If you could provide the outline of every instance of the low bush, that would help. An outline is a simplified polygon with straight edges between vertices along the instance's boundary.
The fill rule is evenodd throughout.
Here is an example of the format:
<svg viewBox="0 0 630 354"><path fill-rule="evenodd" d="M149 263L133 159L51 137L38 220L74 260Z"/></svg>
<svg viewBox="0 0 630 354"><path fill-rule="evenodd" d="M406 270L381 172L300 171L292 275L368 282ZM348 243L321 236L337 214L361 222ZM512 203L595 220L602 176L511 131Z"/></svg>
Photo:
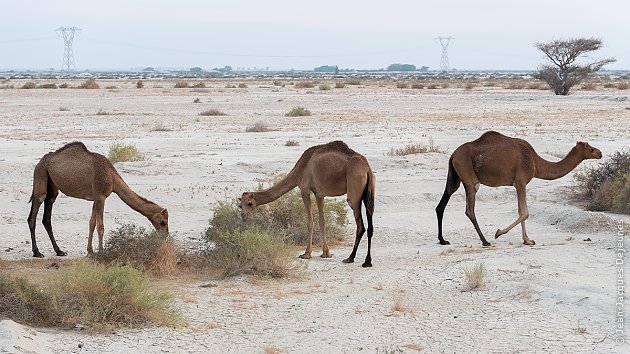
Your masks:
<svg viewBox="0 0 630 354"><path fill-rule="evenodd" d="M301 81L303 82L299 82L294 85L295 88L314 88L314 82L310 81Z"/></svg>
<svg viewBox="0 0 630 354"><path fill-rule="evenodd" d="M357 78L350 78L345 81L345 83L348 85L361 85L361 81Z"/></svg>
<svg viewBox="0 0 630 354"><path fill-rule="evenodd" d="M79 85L78 88L83 89L99 89L100 87L96 82L96 80L94 79L89 79Z"/></svg>
<svg viewBox="0 0 630 354"><path fill-rule="evenodd" d="M464 267L463 269L465 277L467 290L475 290L481 288L485 285L485 280L486 270L485 266L483 262L479 262L472 266Z"/></svg>
<svg viewBox="0 0 630 354"><path fill-rule="evenodd" d="M409 84L406 82L399 82L395 84L398 89L407 89L409 88Z"/></svg>
<svg viewBox="0 0 630 354"><path fill-rule="evenodd" d="M191 88L206 88L206 84L203 82L199 82L195 84L191 86L193 87Z"/></svg>
<svg viewBox="0 0 630 354"><path fill-rule="evenodd" d="M622 82L618 84L617 87L618 90L626 90L630 88L630 83L626 82Z"/></svg>
<svg viewBox="0 0 630 354"><path fill-rule="evenodd" d="M347 85L343 82L336 82L335 84L335 88L345 88L346 86Z"/></svg>
<svg viewBox="0 0 630 354"><path fill-rule="evenodd" d="M150 232L144 228L135 224L123 224L116 229L112 231L104 247L103 251L95 254L95 260L107 264L130 265L144 272L158 276L169 275L174 274L177 269L177 265L179 253L173 239L169 235L164 235L154 230Z"/></svg>
<svg viewBox="0 0 630 354"><path fill-rule="evenodd" d="M140 153L136 146L132 144L125 144L118 142L116 142L109 146L108 159L113 163L131 161L140 161L144 160L144 156Z"/></svg>
<svg viewBox="0 0 630 354"><path fill-rule="evenodd" d="M259 121L255 123L254 124L254 125L246 127L246 132L267 132L272 130L272 129L268 127L266 123Z"/></svg>
<svg viewBox="0 0 630 354"><path fill-rule="evenodd" d="M328 84L324 83L319 85L319 89L320 91L324 91L331 90L331 86Z"/></svg>
<svg viewBox="0 0 630 354"><path fill-rule="evenodd" d="M423 89L425 87L424 84L420 83L413 83L411 86L412 89Z"/></svg>
<svg viewBox="0 0 630 354"><path fill-rule="evenodd" d="M47 84L43 84L39 86L38 87L38 88L47 89L56 89L59 87L54 83L45 83Z"/></svg>
<svg viewBox="0 0 630 354"><path fill-rule="evenodd" d="M180 81L176 82L174 87L177 88L187 88L189 87L189 83L184 81Z"/></svg>
<svg viewBox="0 0 630 354"><path fill-rule="evenodd" d="M144 84L142 80L138 80L136 83L136 88L140 89L143 88L144 88Z"/></svg>
<svg viewBox="0 0 630 354"><path fill-rule="evenodd" d="M295 106L297 107L293 107L289 112L285 114L285 116L290 117L306 116L310 116L311 114L311 112L307 109L303 107L299 106Z"/></svg>
<svg viewBox="0 0 630 354"><path fill-rule="evenodd" d="M226 115L226 114L218 109L211 109L209 110L203 111L199 113L199 115L204 116L222 116Z"/></svg>
<svg viewBox="0 0 630 354"><path fill-rule="evenodd" d="M285 144L285 146L299 146L299 142L295 140L287 140Z"/></svg>
<svg viewBox="0 0 630 354"><path fill-rule="evenodd" d="M248 85L244 83L239 83L238 86L238 88L245 89L243 88L248 88Z"/></svg>
<svg viewBox="0 0 630 354"><path fill-rule="evenodd" d="M51 326L59 324L61 320L56 310L51 307L52 297L50 293L45 292L39 287L22 278L18 278L3 274L0 274L0 317L4 317L9 318L19 323L38 326Z"/></svg>
<svg viewBox="0 0 630 354"><path fill-rule="evenodd" d="M630 151L617 151L607 160L600 163L598 167L591 168L581 173L576 173L574 177L574 193L581 198L585 198L588 202L586 209L600 211L610 211L622 213L630 213Z"/></svg>
<svg viewBox="0 0 630 354"><path fill-rule="evenodd" d="M27 82L20 88L25 89L33 89L37 88L37 84L34 82L31 81Z"/></svg>

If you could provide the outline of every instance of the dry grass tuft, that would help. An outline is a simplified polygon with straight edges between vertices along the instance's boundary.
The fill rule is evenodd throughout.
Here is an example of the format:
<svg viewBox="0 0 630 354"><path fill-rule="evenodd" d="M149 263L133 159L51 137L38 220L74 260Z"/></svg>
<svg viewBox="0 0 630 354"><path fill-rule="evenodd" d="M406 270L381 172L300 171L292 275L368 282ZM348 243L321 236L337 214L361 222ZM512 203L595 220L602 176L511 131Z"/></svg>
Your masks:
<svg viewBox="0 0 630 354"><path fill-rule="evenodd" d="M392 306L392 313L395 315L408 314L412 316L416 316L413 310L408 306L404 304L403 298L399 296L394 299L394 303Z"/></svg>
<svg viewBox="0 0 630 354"><path fill-rule="evenodd" d="M295 140L287 140L285 144L285 146L299 146L299 142Z"/></svg>
<svg viewBox="0 0 630 354"><path fill-rule="evenodd" d="M472 266L467 266L463 268L464 273L465 277L467 290L471 291L479 289L485 286L485 280L486 270L485 266L483 262L479 262Z"/></svg>
<svg viewBox="0 0 630 354"><path fill-rule="evenodd" d="M199 98L195 98L193 101L193 103L201 103L201 100Z"/></svg>
<svg viewBox="0 0 630 354"><path fill-rule="evenodd" d="M618 90L628 90L630 87L630 83L626 82L622 82L618 84L617 87Z"/></svg>
<svg viewBox="0 0 630 354"><path fill-rule="evenodd" d="M346 86L347 85L343 82L336 82L335 84L335 88L339 89L340 88L345 88Z"/></svg>
<svg viewBox="0 0 630 354"><path fill-rule="evenodd" d="M37 88L37 84L34 82L28 81L30 82L26 82L21 88L24 89L33 89Z"/></svg>
<svg viewBox="0 0 630 354"><path fill-rule="evenodd" d="M105 115L109 115L110 113L106 111L102 110L104 109L99 109L99 111L95 114L100 116Z"/></svg>
<svg viewBox="0 0 630 354"><path fill-rule="evenodd" d="M434 143L433 139L429 138L429 146L416 143L412 143L400 148L391 148L386 155L391 156L402 156L414 154L427 153L433 152L440 153L444 153L445 151Z"/></svg>
<svg viewBox="0 0 630 354"><path fill-rule="evenodd" d="M314 88L315 85L314 82L310 81L299 81L301 82L297 82L294 86L296 88Z"/></svg>
<svg viewBox="0 0 630 354"><path fill-rule="evenodd" d="M331 86L328 84L324 83L319 85L319 90L322 91L326 91L331 90Z"/></svg>
<svg viewBox="0 0 630 354"><path fill-rule="evenodd" d="M174 88L187 88L189 87L189 83L185 81L177 81L174 86Z"/></svg>

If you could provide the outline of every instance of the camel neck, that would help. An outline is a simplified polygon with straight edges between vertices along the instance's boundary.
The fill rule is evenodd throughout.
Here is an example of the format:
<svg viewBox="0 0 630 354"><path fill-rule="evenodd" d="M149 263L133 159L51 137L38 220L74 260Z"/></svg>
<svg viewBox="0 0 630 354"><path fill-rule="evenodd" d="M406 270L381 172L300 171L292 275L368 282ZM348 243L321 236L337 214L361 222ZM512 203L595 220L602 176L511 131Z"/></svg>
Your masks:
<svg viewBox="0 0 630 354"><path fill-rule="evenodd" d="M291 190L298 185L297 184L295 176L293 173L289 173L289 174L279 182L273 186L265 190L258 192L254 192L254 197L258 205L261 205L269 203L277 199Z"/></svg>
<svg viewBox="0 0 630 354"><path fill-rule="evenodd" d="M563 159L557 162L551 162L544 159L537 155L536 162L536 173L535 177L546 180L552 180L560 178L564 176L574 169L583 159L579 157L578 149L575 146Z"/></svg>
<svg viewBox="0 0 630 354"><path fill-rule="evenodd" d="M119 175L115 184L113 192L117 194L121 199L127 205L144 216L148 218L153 215L156 211L160 211L161 207L154 203L140 196L132 190Z"/></svg>

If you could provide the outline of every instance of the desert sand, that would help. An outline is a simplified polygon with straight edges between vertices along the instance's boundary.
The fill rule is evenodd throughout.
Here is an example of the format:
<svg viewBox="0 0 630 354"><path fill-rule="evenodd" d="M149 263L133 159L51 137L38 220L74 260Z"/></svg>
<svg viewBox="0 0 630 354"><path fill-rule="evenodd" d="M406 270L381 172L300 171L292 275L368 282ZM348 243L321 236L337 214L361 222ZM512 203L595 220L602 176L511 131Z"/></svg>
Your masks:
<svg viewBox="0 0 630 354"><path fill-rule="evenodd" d="M438 245L435 208L443 192L450 153L461 143L475 139L488 129L528 140L542 157L555 162L582 139L608 155L630 145L630 92L611 89L572 92L568 97L554 96L550 91L478 86L469 91L455 84L446 89L398 89L392 80L365 80L362 85L324 91L294 88L286 78L285 87L274 86L270 80L206 80L206 89L175 89L173 81L146 80L144 89L135 89L135 80L96 81L113 89L0 90L0 242L2 259L29 260L32 254L27 223L33 168L41 156L73 141L83 141L90 150L105 154L114 141L134 144L148 158L144 161L119 163L115 166L135 192L169 209L170 228L179 242L192 247L201 240L216 201L239 197L242 192L289 171L304 150L313 145L340 139L367 157L377 177L372 256L374 267L360 268L368 245L364 239L353 265L340 262L350 253L355 225L352 219L348 226L348 244L332 248L333 258L321 259L317 247L299 279L260 280L245 276L223 280L171 281L186 324L175 328L154 327L118 330L110 334L90 334L85 331L30 328L7 321L0 322L0 352L107 352L320 353L475 352L629 352L629 345L616 343L616 247L618 220L630 223L628 216L586 211L570 195L573 173L598 165L596 160L585 161L571 174L554 181L533 180L528 187L528 233L537 245L523 246L519 226L495 241L494 232L518 218L514 187L481 188L477 195L476 213L481 229L494 246L484 249L466 215L463 187L454 194L445 212L444 233L451 246ZM90 202L59 196L51 217L58 243L71 259L86 255ZM105 234L119 223L137 223L148 228L150 223L112 194L105 204ZM467 292L463 268L482 261L487 269L485 288ZM430 139L447 152L389 157L388 151L411 143L428 144ZM56 258L41 222L42 209L38 217L37 233L39 250L50 260ZM293 106L303 106L313 113L307 117L285 117ZM260 120L273 131L251 134L244 130ZM226 116L199 116L200 111L219 108ZM297 140L300 146L285 147L286 140ZM243 82L248 88L225 88Z"/></svg>

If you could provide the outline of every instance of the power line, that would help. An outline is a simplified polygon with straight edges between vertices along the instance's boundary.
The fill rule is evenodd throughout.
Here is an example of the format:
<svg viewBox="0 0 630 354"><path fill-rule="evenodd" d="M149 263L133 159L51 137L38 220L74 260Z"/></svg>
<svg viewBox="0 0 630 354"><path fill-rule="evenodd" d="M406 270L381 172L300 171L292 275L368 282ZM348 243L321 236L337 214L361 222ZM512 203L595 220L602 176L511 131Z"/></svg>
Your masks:
<svg viewBox="0 0 630 354"><path fill-rule="evenodd" d="M82 30L75 26L68 28L61 26L56 31L59 37L63 37L64 41L64 52L62 64L62 71L70 72L74 67L74 61L73 48L72 48L74 37L79 34Z"/></svg>

